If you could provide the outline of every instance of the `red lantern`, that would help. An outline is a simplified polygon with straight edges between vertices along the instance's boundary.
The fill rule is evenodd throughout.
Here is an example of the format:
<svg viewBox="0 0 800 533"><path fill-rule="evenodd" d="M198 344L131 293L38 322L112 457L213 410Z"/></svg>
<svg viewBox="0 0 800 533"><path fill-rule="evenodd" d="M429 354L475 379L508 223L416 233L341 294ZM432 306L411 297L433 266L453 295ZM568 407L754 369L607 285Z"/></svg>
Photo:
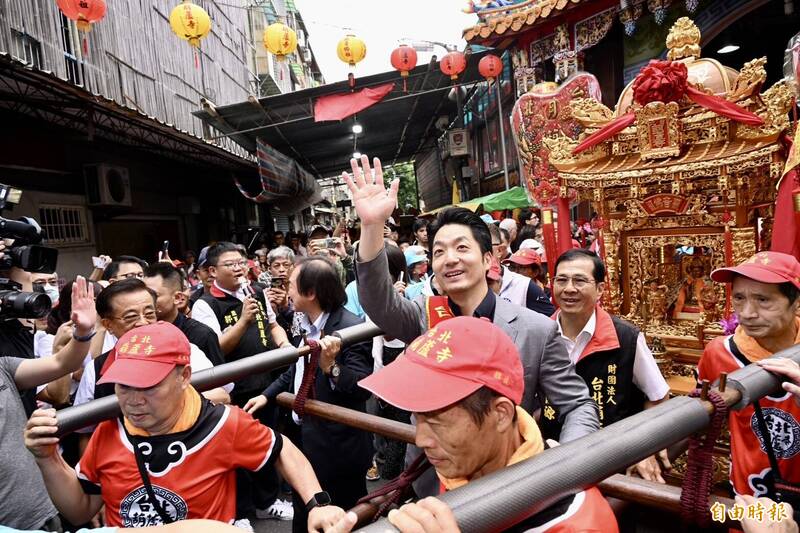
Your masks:
<svg viewBox="0 0 800 533"><path fill-rule="evenodd" d="M106 15L106 4L105 0L57 0L57 5L67 18L75 21L79 30L86 32L91 31L91 24L99 21Z"/></svg>
<svg viewBox="0 0 800 533"><path fill-rule="evenodd" d="M456 80L461 73L466 69L466 58L462 52L454 51L445 55L440 62L440 70L446 75L450 76L451 80Z"/></svg>
<svg viewBox="0 0 800 533"><path fill-rule="evenodd" d="M403 87L404 93L407 89L406 82L410 70L414 69L417 63L417 55L415 49L407 45L401 45L392 52L390 58L392 66L401 73L403 80Z"/></svg>
<svg viewBox="0 0 800 533"><path fill-rule="evenodd" d="M105 0L57 0L58 7L67 18L76 21L77 28L84 33L83 46L84 54L88 54L88 46L86 34L91 30L91 25L103 19L106 13L107 6Z"/></svg>
<svg viewBox="0 0 800 533"><path fill-rule="evenodd" d="M480 61L478 66L479 72L490 83L502 73L503 68L503 64L500 58L494 55L485 55Z"/></svg>

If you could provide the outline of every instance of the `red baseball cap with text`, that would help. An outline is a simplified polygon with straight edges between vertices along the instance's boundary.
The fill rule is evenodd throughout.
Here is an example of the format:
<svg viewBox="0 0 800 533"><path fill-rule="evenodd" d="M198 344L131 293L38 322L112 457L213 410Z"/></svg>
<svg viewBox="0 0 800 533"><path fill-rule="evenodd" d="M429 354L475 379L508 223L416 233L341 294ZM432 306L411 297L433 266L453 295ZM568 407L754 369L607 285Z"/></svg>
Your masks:
<svg viewBox="0 0 800 533"><path fill-rule="evenodd" d="M176 366L190 364L190 343L184 334L175 326L166 322L160 321L156 323L135 328L123 335L115 346L115 360L97 383L116 383L137 388L149 388L163 381Z"/></svg>
<svg viewBox="0 0 800 533"><path fill-rule="evenodd" d="M788 282L800 289L800 263L793 255L777 252L759 252L738 266L717 269L712 272L710 276L713 281L724 283L732 282L735 275L740 275L764 283L778 284Z"/></svg>
<svg viewBox="0 0 800 533"><path fill-rule="evenodd" d="M404 352L392 363L375 373L360 381L359 385L391 404L404 410L422 413L437 410L458 402L484 386L488 387L519 405L524 391L523 369L517 348L505 332L486 319L470 317L455 317L442 322L410 343Z"/></svg>
<svg viewBox="0 0 800 533"><path fill-rule="evenodd" d="M520 249L507 259L502 262L505 264L514 263L525 266L535 264L541 264L542 261L540 256L534 249Z"/></svg>

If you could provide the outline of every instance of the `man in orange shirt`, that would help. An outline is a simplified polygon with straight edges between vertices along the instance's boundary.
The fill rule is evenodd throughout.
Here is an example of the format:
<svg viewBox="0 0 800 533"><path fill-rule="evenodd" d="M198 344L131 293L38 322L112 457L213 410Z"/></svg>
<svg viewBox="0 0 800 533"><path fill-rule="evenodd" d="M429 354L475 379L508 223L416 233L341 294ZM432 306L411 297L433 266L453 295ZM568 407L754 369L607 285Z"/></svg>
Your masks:
<svg viewBox="0 0 800 533"><path fill-rule="evenodd" d="M524 389L523 370L517 347L504 331L485 319L463 316L444 320L409 344L405 352L391 364L358 383L395 407L413 412L416 418L416 445L421 448L436 471L442 492L457 488L505 467L527 459L543 451L545 446L535 420L520 405ZM562 533L578 531L593 531L599 533L618 533L617 522L609 505L595 487L565 497L513 527L515 531L532 530L544 533ZM407 504L387 516L390 522L403 532L455 531L456 524L443 503L425 498L417 503ZM340 533L349 530L356 521L349 512L333 531Z"/></svg>
<svg viewBox="0 0 800 533"><path fill-rule="evenodd" d="M731 301L740 323L733 335L715 338L705 349L698 366L699 378L713 381L719 378L720 372L732 372L752 363L757 363L770 357L775 353L800 343L800 320L796 317L800 306L800 264L793 256L776 252L760 252L736 267L717 269L710 275L713 281L731 284ZM730 475L734 490L739 495L767 496L775 500L775 484L784 483L797 486L800 480L800 408L789 393L766 397L740 410L729 412L732 462ZM775 364L761 363L766 369L776 371Z"/></svg>
<svg viewBox="0 0 800 533"><path fill-rule="evenodd" d="M123 417L101 423L93 435L86 451L75 470L68 466L57 451L55 411L38 409L27 423L25 444L35 457L53 501L59 511L73 523L86 523L105 505L105 524L123 527L147 527L195 518L204 518L233 523L236 511L235 468L257 471L272 463L308 504L308 529L326 528L344 515L341 509L327 505L331 500L321 489L309 462L291 442L256 421L237 407L210 403L191 386L190 347L187 338L172 324L160 322L131 330L121 337L117 346L117 357L99 382L114 383Z"/></svg>

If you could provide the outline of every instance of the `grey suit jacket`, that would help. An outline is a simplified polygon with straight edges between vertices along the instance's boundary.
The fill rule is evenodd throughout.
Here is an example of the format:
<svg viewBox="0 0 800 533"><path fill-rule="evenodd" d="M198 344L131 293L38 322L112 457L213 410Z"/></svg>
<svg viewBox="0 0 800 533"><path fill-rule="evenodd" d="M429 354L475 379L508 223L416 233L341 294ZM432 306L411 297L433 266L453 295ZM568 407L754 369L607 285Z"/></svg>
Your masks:
<svg viewBox="0 0 800 533"><path fill-rule="evenodd" d="M590 397L586 384L575 372L554 321L540 314L497 297L493 323L504 330L514 342L519 350L524 371L525 385L522 407L531 412L537 405L537 396L546 395L558 411L562 425L561 442L575 440L600 428L596 406ZM386 254L383 250L373 261L356 263L359 300L365 312L387 335L409 343L428 329L425 308L425 297L421 296L413 301L405 299L394 290L389 273Z"/></svg>

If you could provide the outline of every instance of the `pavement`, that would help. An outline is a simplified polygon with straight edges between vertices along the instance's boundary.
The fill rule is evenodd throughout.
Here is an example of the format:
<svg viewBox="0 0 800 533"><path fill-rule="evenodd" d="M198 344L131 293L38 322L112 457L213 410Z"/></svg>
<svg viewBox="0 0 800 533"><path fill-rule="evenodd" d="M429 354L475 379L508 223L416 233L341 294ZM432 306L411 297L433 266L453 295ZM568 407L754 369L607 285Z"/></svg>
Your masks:
<svg viewBox="0 0 800 533"><path fill-rule="evenodd" d="M256 533L291 533L292 529L292 521L268 520L255 520L251 519L251 523ZM369 493L376 490L382 486L388 481L381 479L373 482L367 482L367 489ZM290 500L290 496L286 497Z"/></svg>

